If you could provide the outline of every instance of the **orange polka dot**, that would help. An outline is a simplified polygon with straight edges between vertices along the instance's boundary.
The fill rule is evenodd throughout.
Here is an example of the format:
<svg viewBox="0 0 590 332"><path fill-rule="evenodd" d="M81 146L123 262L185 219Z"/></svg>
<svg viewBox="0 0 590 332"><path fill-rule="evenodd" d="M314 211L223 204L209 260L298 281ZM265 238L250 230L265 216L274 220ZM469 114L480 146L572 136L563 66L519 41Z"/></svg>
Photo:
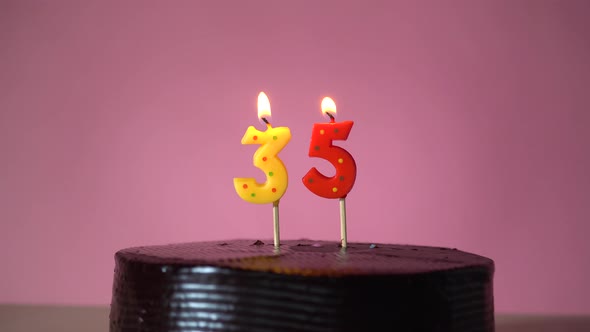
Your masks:
<svg viewBox="0 0 590 332"><path fill-rule="evenodd" d="M257 136L253 136L253 140L257 140L259 138Z"/></svg>
<svg viewBox="0 0 590 332"><path fill-rule="evenodd" d="M244 189L247 189L248 187L247 183L246 185L245 183L243 186Z"/></svg>
<svg viewBox="0 0 590 332"><path fill-rule="evenodd" d="M276 188L273 188L271 189L274 194L276 192Z"/></svg>
<svg viewBox="0 0 590 332"><path fill-rule="evenodd" d="M262 159L263 161L267 161L267 157L263 157Z"/></svg>
<svg viewBox="0 0 590 332"><path fill-rule="evenodd" d="M320 131L321 136L322 135L326 132L322 129Z"/></svg>
<svg viewBox="0 0 590 332"><path fill-rule="evenodd" d="M341 158L339 158L338 161L338 163L342 164L343 163L343 159Z"/></svg>
<svg viewBox="0 0 590 332"><path fill-rule="evenodd" d="M334 193L338 191L338 188L337 187L333 187L332 190Z"/></svg>

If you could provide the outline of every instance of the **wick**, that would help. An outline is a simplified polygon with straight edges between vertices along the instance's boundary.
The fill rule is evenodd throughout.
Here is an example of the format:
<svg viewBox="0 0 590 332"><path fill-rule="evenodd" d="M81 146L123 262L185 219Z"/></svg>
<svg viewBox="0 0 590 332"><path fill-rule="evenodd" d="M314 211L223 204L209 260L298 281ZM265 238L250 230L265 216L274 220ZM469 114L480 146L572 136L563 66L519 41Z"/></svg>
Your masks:
<svg viewBox="0 0 590 332"><path fill-rule="evenodd" d="M264 123L268 125L270 125L269 121L264 117L261 118Z"/></svg>
<svg viewBox="0 0 590 332"><path fill-rule="evenodd" d="M332 122L332 124L335 120L335 118L331 113L327 112L326 113L329 117L330 118L330 122Z"/></svg>

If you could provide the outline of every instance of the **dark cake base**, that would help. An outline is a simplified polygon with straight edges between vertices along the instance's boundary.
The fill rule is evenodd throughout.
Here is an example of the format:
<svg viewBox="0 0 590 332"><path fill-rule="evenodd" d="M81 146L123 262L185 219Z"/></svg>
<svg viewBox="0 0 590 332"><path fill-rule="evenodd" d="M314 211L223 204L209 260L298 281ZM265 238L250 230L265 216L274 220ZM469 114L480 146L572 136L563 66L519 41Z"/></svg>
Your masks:
<svg viewBox="0 0 590 332"><path fill-rule="evenodd" d="M227 241L191 243L131 248L117 252L110 318L110 331L245 331L249 332L328 331L423 331L433 332L494 331L493 284L494 263L491 259L454 249L404 245L351 243L345 251L335 242L303 240L282 242L279 252L269 240L267 244L254 240Z"/></svg>

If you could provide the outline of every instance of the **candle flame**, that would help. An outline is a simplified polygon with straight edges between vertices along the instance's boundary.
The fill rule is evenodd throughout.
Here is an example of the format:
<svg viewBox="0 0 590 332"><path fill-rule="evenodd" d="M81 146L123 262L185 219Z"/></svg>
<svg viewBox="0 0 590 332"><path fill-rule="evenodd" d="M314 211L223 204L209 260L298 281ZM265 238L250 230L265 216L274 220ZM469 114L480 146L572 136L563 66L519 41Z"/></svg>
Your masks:
<svg viewBox="0 0 590 332"><path fill-rule="evenodd" d="M334 101L329 97L324 97L321 103L321 109L323 114L328 116L330 115L335 118L337 112L336 109L336 105Z"/></svg>
<svg viewBox="0 0 590 332"><path fill-rule="evenodd" d="M271 114L271 111L270 102L267 96L264 92L260 92L258 96L258 117L260 120L270 118Z"/></svg>

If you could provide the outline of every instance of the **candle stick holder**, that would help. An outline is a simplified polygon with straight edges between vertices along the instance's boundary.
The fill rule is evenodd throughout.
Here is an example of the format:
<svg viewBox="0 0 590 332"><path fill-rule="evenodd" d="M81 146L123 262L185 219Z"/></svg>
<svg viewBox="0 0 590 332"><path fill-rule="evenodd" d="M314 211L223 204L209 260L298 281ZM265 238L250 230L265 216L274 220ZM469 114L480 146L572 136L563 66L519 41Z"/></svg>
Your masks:
<svg viewBox="0 0 590 332"><path fill-rule="evenodd" d="M341 244L343 248L347 248L347 240L346 209L346 203L345 198L339 198L340 213L341 237Z"/></svg>
<svg viewBox="0 0 590 332"><path fill-rule="evenodd" d="M274 246L278 248L280 245L280 240L279 219L279 201L275 201L274 203L273 201L273 228L274 242Z"/></svg>

